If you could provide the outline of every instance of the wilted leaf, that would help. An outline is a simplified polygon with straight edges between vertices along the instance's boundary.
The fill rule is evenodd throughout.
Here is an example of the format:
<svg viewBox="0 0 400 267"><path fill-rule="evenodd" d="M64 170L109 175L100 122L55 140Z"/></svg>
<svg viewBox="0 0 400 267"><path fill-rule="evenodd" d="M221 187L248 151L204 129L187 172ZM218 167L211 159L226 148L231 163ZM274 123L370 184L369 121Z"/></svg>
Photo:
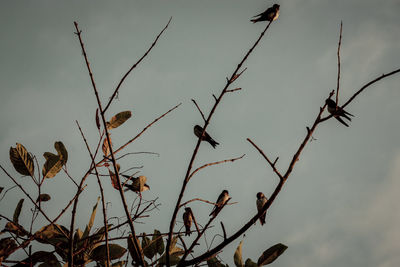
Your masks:
<svg viewBox="0 0 400 267"><path fill-rule="evenodd" d="M53 224L48 225L43 227L34 234L36 240L42 243L49 244L54 244L52 245L63 243L64 243L67 247L68 243L69 230L65 227L61 225Z"/></svg>
<svg viewBox="0 0 400 267"><path fill-rule="evenodd" d="M207 265L210 267L225 267L225 265L224 265L215 257L212 258L207 260Z"/></svg>
<svg viewBox="0 0 400 267"><path fill-rule="evenodd" d="M147 178L146 176L139 176L139 177L131 179L132 183L131 184L127 184L126 187L127 187L133 191L136 192L143 192L144 190L144 185L146 184Z"/></svg>
<svg viewBox="0 0 400 267"><path fill-rule="evenodd" d="M103 261L107 259L106 249L106 245L100 245L93 250L91 254L91 259L95 261ZM119 258L123 256L126 252L126 249L116 244L109 244L110 260L114 260Z"/></svg>
<svg viewBox="0 0 400 267"><path fill-rule="evenodd" d="M21 212L24 200L25 199L20 199L20 201L18 203L14 212L13 219L13 223L14 221L17 225L18 223L19 217Z"/></svg>
<svg viewBox="0 0 400 267"><path fill-rule="evenodd" d="M64 145L61 141L56 141L54 145L57 152L58 152L58 156L59 156L62 163L64 166L67 162L68 158L68 153Z"/></svg>
<svg viewBox="0 0 400 267"><path fill-rule="evenodd" d="M107 137L105 137L103 142L102 149L104 156L106 156L107 157L110 153L110 148L108 144ZM112 141L111 136L109 136L110 138L110 143L112 147Z"/></svg>
<svg viewBox="0 0 400 267"><path fill-rule="evenodd" d="M2 231L7 231L16 234L16 235L21 237L27 235L28 233L22 226L16 223L12 222L8 222L5 226L4 230Z"/></svg>
<svg viewBox="0 0 400 267"><path fill-rule="evenodd" d="M155 241L156 249L157 253L161 256L164 251L164 244L163 239L161 235L160 231L155 229L154 232L154 234L152 240Z"/></svg>
<svg viewBox="0 0 400 267"><path fill-rule="evenodd" d="M100 129L100 125L99 114L99 110L97 107L96 112L96 120L95 118L96 122L96 125L99 131Z"/></svg>
<svg viewBox="0 0 400 267"><path fill-rule="evenodd" d="M45 202L50 200L51 198L52 197L48 194L40 194L37 200L38 203L40 199L41 202Z"/></svg>
<svg viewBox="0 0 400 267"><path fill-rule="evenodd" d="M242 245L243 241L241 241L235 252L234 257L234 262L237 267L241 267L243 266L242 255Z"/></svg>
<svg viewBox="0 0 400 267"><path fill-rule="evenodd" d="M132 234L131 233L127 239L128 249L134 263L136 263L140 262L139 257L135 249L135 247L133 239L134 238ZM140 246L140 243L136 237L137 242L139 246L138 250L139 249L141 252L142 248Z"/></svg>
<svg viewBox="0 0 400 267"><path fill-rule="evenodd" d="M258 267L257 263L253 262L250 258L248 258L245 263L245 267Z"/></svg>
<svg viewBox="0 0 400 267"><path fill-rule="evenodd" d="M30 154L21 143L16 143L16 148L10 147L9 156L10 154L10 159L13 165L17 172L23 175L28 175L33 176L34 174L34 163L32 158Z"/></svg>
<svg viewBox="0 0 400 267"><path fill-rule="evenodd" d="M117 176L109 169L108 168L109 172L109 173L111 181L112 186L117 190L119 190L119 184L117 178Z"/></svg>
<svg viewBox="0 0 400 267"><path fill-rule="evenodd" d="M121 112L112 117L110 121L106 123L107 127L107 129L111 129L116 128L123 124L124 122L130 118L132 114L131 111L125 111Z"/></svg>
<svg viewBox="0 0 400 267"><path fill-rule="evenodd" d="M156 249L155 251L153 244L156 242L152 242L147 236L143 236L142 239L142 244L143 252L146 257L150 259L152 259L156 253Z"/></svg>
<svg viewBox="0 0 400 267"><path fill-rule="evenodd" d="M265 251L263 253L258 260L258 266L261 266L269 264L276 260L288 247L283 244L279 243L271 247Z"/></svg>
<svg viewBox="0 0 400 267"><path fill-rule="evenodd" d="M31 262L33 267L36 263L40 262L44 262L38 266L40 266L44 267L57 266L61 266L56 257L52 252L40 251L38 251L34 253L29 257L23 260L23 262Z"/></svg>
<svg viewBox="0 0 400 267"><path fill-rule="evenodd" d="M10 237L8 238L4 238L0 240L0 260L5 259L12 253L15 248L17 248L17 245L14 240Z"/></svg>
<svg viewBox="0 0 400 267"><path fill-rule="evenodd" d="M0 195L2 191L3 191L4 187L0 187Z"/></svg>
<svg viewBox="0 0 400 267"><path fill-rule="evenodd" d="M44 178L51 178L55 176L61 169L63 164L63 162L59 156L49 152L46 152L42 155L45 157L46 161L43 167L42 173Z"/></svg>
<svg viewBox="0 0 400 267"><path fill-rule="evenodd" d="M91 216L87 226L86 227L84 232L82 238L86 238L88 236L93 225L96 214L97 208L100 198L99 196L96 203L93 207Z"/></svg>

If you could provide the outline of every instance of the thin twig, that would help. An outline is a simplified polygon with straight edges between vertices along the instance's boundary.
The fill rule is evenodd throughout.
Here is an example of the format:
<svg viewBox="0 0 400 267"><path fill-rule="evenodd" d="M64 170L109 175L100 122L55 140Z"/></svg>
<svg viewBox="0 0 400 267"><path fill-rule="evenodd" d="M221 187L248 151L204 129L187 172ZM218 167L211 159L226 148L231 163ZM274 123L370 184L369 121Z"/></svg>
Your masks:
<svg viewBox="0 0 400 267"><path fill-rule="evenodd" d="M114 154L118 153L120 151L128 145L133 142L138 138L149 128L159 120L180 106L183 103L179 103L179 104L175 106L157 118L152 122L145 127L142 131L133 138L131 139L123 145L114 151ZM98 164L102 163L104 160L100 161L102 162L96 163Z"/></svg>
<svg viewBox="0 0 400 267"><path fill-rule="evenodd" d="M340 52L342 36L342 27L343 25L341 20L340 29L340 35L338 45L337 53L338 67L337 82L336 99L336 108L339 104L339 97L340 79L340 73L341 69L340 60Z"/></svg>
<svg viewBox="0 0 400 267"><path fill-rule="evenodd" d="M199 201L207 203L213 205L217 205L217 203L206 200L199 198L194 198L181 204L180 207L185 206L190 203L195 201ZM230 203L226 204L228 205L233 205L239 203L237 202L232 202Z"/></svg>
<svg viewBox="0 0 400 267"><path fill-rule="evenodd" d="M102 204L103 218L103 222L105 231L106 251L106 258L107 256L106 265L108 267L110 263L110 257L109 242L107 216L105 203L106 203L104 195L104 191L102 185L97 168L95 164L95 159L92 153L91 152L89 145L85 136L77 120L76 119L76 123L78 127L85 144L93 164L101 195Z"/></svg>
<svg viewBox="0 0 400 267"><path fill-rule="evenodd" d="M223 231L224 236L224 240L228 239L227 238L226 230L225 229L224 225L222 221L220 221L221 226Z"/></svg>
<svg viewBox="0 0 400 267"><path fill-rule="evenodd" d="M106 112L110 105L113 100L117 94L122 84L126 78L131 72L131 71L137 67L142 60L146 57L156 44L158 40L165 30L166 30L170 23L172 19L172 17L171 17L168 22L167 24L157 36L153 43L152 43L150 47L140 59L132 66L122 78L118 84L112 95L109 100L102 113L104 114Z"/></svg>
<svg viewBox="0 0 400 267"><path fill-rule="evenodd" d="M193 99L191 99L193 103L194 103L201 115L205 123L206 119L202 111L195 100Z"/></svg>
<svg viewBox="0 0 400 267"><path fill-rule="evenodd" d="M271 161L259 147L249 138L247 138L247 141L251 143L261 154L267 161L273 170L277 175L280 179L283 179L283 177L280 172L276 169L275 165L279 157L277 157L275 161L272 163Z"/></svg>
<svg viewBox="0 0 400 267"><path fill-rule="evenodd" d="M226 90L226 92L233 92L238 91L243 89L241 88L236 88L234 89Z"/></svg>
<svg viewBox="0 0 400 267"><path fill-rule="evenodd" d="M246 155L244 154L241 156L236 158L228 159L220 161L209 163L205 164L200 167L199 167L195 170L189 175L188 180L190 180L194 175L196 173L202 169L207 167L224 163L229 162L233 162L237 160L241 159Z"/></svg>

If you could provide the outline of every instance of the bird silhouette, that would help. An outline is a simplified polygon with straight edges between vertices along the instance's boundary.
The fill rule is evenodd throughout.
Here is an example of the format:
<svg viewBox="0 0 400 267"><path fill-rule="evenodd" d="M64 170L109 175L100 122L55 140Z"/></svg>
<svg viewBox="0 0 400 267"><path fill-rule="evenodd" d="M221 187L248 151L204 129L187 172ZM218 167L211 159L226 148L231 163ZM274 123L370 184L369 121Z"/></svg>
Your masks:
<svg viewBox="0 0 400 267"><path fill-rule="evenodd" d="M183 219L186 231L185 235L188 236L190 236L191 232L191 227L193 219L192 211L190 207L186 207L185 210L185 212L183 214Z"/></svg>
<svg viewBox="0 0 400 267"><path fill-rule="evenodd" d="M209 215L215 217L222 209L224 205L228 200L229 198L229 194L227 190L223 190L221 194L220 194L212 211Z"/></svg>
<svg viewBox="0 0 400 267"><path fill-rule="evenodd" d="M217 144L218 145L220 144L214 140L207 132L204 132L203 137L200 139L203 141L208 141L206 142L210 143L213 148L216 148ZM198 137L200 137L203 130L203 128L201 126L197 125L195 125L194 130L194 134Z"/></svg>
<svg viewBox="0 0 400 267"><path fill-rule="evenodd" d="M341 117L345 118L350 121L351 121L351 118L348 116L353 116L353 117L355 116L346 111L342 108L336 105L336 102L333 100L328 98L325 102L327 105L328 112L334 116L338 121L347 127L349 127L349 126Z"/></svg>
<svg viewBox="0 0 400 267"><path fill-rule="evenodd" d="M276 20L279 16L279 12L280 6L281 5L275 4L274 5L263 12L255 16L252 17L256 19L252 19L250 20L254 23L262 21L272 21Z"/></svg>
<svg viewBox="0 0 400 267"><path fill-rule="evenodd" d="M256 196L257 196L256 204L258 212L260 212L262 209L264 205L267 201L268 200L262 192L258 192ZM262 216L259 218L261 225L263 225L265 224L266 212L264 212Z"/></svg>

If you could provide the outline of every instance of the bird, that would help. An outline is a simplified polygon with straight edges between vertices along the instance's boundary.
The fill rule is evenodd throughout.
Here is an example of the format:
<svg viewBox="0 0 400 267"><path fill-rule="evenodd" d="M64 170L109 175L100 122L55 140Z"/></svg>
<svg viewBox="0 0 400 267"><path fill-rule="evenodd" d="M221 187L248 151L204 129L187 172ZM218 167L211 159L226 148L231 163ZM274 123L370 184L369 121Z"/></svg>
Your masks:
<svg viewBox="0 0 400 267"><path fill-rule="evenodd" d="M267 201L268 200L262 192L258 192L256 195L257 197L256 204L258 212L260 212L262 209L264 205ZM265 224L266 212L264 212L262 216L259 218L261 225L263 225Z"/></svg>
<svg viewBox="0 0 400 267"><path fill-rule="evenodd" d="M186 230L185 236L190 236L191 232L190 228L191 228L192 223L193 219L192 211L190 207L186 207L185 210L185 212L183 214L183 219Z"/></svg>
<svg viewBox="0 0 400 267"><path fill-rule="evenodd" d="M130 184L126 183L125 182L124 187L126 187L125 191L126 191L130 190L137 193L145 191L150 190L150 186L147 184L146 183L147 178L144 176L134 177L126 175L121 175L124 177L130 179L131 183ZM140 180L143 180L144 178L144 183L142 189L141 191L140 189Z"/></svg>
<svg viewBox="0 0 400 267"><path fill-rule="evenodd" d="M252 17L256 19L252 19L250 20L254 23L262 21L272 21L276 20L279 16L279 11L280 5L278 4L274 4L274 5L263 12L255 16ZM258 18L255 18L256 17Z"/></svg>
<svg viewBox="0 0 400 267"><path fill-rule="evenodd" d="M346 111L342 108L338 106L337 106L335 101L329 98L325 100L325 102L327 106L328 112L334 116L338 121L347 127L349 127L349 125L340 117L343 117L350 121L351 121L351 118L348 116L353 116L353 117L355 116Z"/></svg>
<svg viewBox="0 0 400 267"><path fill-rule="evenodd" d="M203 137L200 139L203 141L208 141L206 142L210 143L213 148L217 148L215 147L218 145L220 144L211 138L211 136L206 132L204 132ZM202 132L203 132L203 128L201 126L197 125L195 125L194 128L194 134L198 137L200 137Z"/></svg>
<svg viewBox="0 0 400 267"><path fill-rule="evenodd" d="M220 194L212 211L209 216L211 216L215 217L220 212L224 205L229 199L229 194L227 190L223 190L221 194Z"/></svg>

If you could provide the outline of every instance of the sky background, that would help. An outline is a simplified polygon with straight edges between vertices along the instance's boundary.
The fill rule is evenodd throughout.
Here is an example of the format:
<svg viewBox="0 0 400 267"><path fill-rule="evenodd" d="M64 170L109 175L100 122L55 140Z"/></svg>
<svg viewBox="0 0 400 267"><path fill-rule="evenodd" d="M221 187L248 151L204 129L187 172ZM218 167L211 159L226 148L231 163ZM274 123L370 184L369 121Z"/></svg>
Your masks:
<svg viewBox="0 0 400 267"><path fill-rule="evenodd" d="M110 107L106 119L123 110L131 110L134 116L123 125L112 132L113 144L118 147L142 130L148 123L178 103L182 105L151 128L134 143L128 146L126 152L151 151L160 155L133 155L121 161L121 169L144 165L140 174L147 176L151 191L143 193L146 200L158 197L161 207L135 227L137 232L167 231L170 220L188 163L196 142L192 126L202 123L201 115L189 99L194 98L206 114L213 104L212 94L219 94L229 76L264 27L263 23L251 24L249 19L272 5L272 1L207 0L199 1L180 0L114 1L2 1L0 11L1 34L0 51L0 163L35 196L36 192L31 181L15 172L9 160L9 148L19 142L36 155L41 167L44 163L43 152L54 152L54 141L63 141L69 153L68 170L78 182L91 162L74 120L79 121L92 147L98 142L98 134L94 119L97 106L72 21L78 21L101 98L106 102L124 73L142 56L172 15L172 22L152 52L126 80L120 90L119 100ZM248 69L233 86L244 90L225 95L207 131L221 144L214 150L207 142L202 145L194 166L247 154L242 160L208 168L198 173L190 182L183 201L197 197L214 201L223 189L227 189L236 205L226 207L220 214L207 238L209 242L214 234L221 233L219 221L223 220L229 236L255 213L255 194L260 191L270 196L278 181L271 169L245 138L250 138L272 158L279 156L278 169L284 171L330 91L336 87L337 64L336 53L341 19L343 23L341 91L340 102L344 102L364 84L382 74L400 67L400 0L343 0L280 0L281 10L279 19L272 24L265 37L245 64ZM321 124L314 134L316 140L308 144L283 190L268 212L267 224L263 227L258 224L251 228L243 239L243 255L256 261L264 250L279 242L290 247L272 266L376 266L385 267L400 266L400 206L398 199L400 192L400 87L400 74L382 80L366 90L345 109L355 116L348 129L333 119ZM52 195L52 201L42 204L53 219L77 191L63 172L55 177L45 182L43 191ZM84 228L99 192L95 177L91 176L78 208L77 227ZM111 185L108 178L102 177L109 206L108 216L122 216L123 212L118 193ZM0 203L0 212L10 217L22 193L14 188ZM193 203L192 208L199 221L205 224L212 206L202 203ZM228 264L233 264L233 254L242 237L226 247L220 256ZM30 207L26 200L20 222L28 227L30 220ZM0 186L9 188L13 183L2 173ZM69 227L70 215L65 215L59 222ZM100 208L96 220L97 227L103 223ZM177 230L182 226L182 210L178 215ZM128 192L127 198L131 201L136 195ZM214 245L222 240L216 237Z"/></svg>

